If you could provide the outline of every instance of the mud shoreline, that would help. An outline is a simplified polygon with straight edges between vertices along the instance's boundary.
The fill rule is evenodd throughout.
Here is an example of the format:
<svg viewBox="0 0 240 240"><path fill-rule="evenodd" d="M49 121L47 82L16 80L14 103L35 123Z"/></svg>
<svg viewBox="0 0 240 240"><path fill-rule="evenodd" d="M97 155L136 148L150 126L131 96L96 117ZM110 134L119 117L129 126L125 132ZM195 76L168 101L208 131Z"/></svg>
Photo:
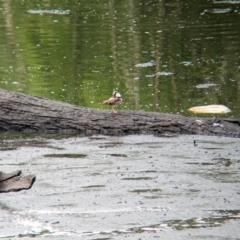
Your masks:
<svg viewBox="0 0 240 240"><path fill-rule="evenodd" d="M0 238L9 239L40 237L52 239L95 239L190 239L235 239L239 238L240 220L240 209L239 200L240 190L239 179L240 159L239 154L240 139L236 138L184 135L172 138L161 138L150 135L136 135L120 137L113 137L97 135L89 137L71 137L59 139L37 137L17 138L10 139L2 138L0 146L0 167L2 171L10 172L20 168L24 173L35 174L37 179L32 189L15 193L0 194Z"/></svg>

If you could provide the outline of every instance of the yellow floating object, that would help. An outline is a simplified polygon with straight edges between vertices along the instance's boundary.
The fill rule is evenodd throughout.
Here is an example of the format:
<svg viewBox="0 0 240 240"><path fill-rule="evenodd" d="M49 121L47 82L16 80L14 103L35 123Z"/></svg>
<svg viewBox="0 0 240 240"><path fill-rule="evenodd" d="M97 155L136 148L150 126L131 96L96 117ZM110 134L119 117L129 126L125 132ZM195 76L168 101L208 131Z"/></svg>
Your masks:
<svg viewBox="0 0 240 240"><path fill-rule="evenodd" d="M188 110L194 113L214 113L223 114L231 112L231 110L227 107L223 105L206 105L204 106L198 106L190 108Z"/></svg>

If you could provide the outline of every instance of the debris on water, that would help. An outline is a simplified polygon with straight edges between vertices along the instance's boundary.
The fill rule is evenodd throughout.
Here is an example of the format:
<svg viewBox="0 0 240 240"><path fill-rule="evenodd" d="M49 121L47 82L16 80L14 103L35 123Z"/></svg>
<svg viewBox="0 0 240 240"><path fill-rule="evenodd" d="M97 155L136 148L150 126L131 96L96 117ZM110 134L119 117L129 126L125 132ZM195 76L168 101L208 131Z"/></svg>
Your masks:
<svg viewBox="0 0 240 240"><path fill-rule="evenodd" d="M214 86L218 86L218 84L211 83L207 83L205 84L200 84L195 87L198 88L209 88Z"/></svg>
<svg viewBox="0 0 240 240"><path fill-rule="evenodd" d="M156 75L159 76L169 76L174 74L171 72L167 72L163 71L161 72L157 72Z"/></svg>
<svg viewBox="0 0 240 240"><path fill-rule="evenodd" d="M51 9L47 10L37 9L31 9L33 10L28 10L27 13L34 14L41 14L39 15L46 14L50 14L65 15L70 14L70 10L65 10Z"/></svg>
<svg viewBox="0 0 240 240"><path fill-rule="evenodd" d="M201 41L203 39L201 38L194 38L190 39L190 41Z"/></svg>
<svg viewBox="0 0 240 240"><path fill-rule="evenodd" d="M156 65L155 61L153 60L150 61L145 63L139 63L134 66L136 67L150 67Z"/></svg>
<svg viewBox="0 0 240 240"><path fill-rule="evenodd" d="M231 110L227 107L223 105L207 105L205 106L198 106L190 108L188 110L194 113L214 113L225 114L231 112Z"/></svg>
<svg viewBox="0 0 240 240"><path fill-rule="evenodd" d="M157 72L156 75L157 76L167 76L172 75L175 73L164 71L159 71L161 72Z"/></svg>
<svg viewBox="0 0 240 240"><path fill-rule="evenodd" d="M148 77L149 77L149 78L157 76L170 76L174 74L174 73L166 71L161 71L159 72L155 73L157 74L150 74L145 76Z"/></svg>
<svg viewBox="0 0 240 240"><path fill-rule="evenodd" d="M185 66L192 66L194 64L190 61L184 61L179 64L181 64Z"/></svg>
<svg viewBox="0 0 240 240"><path fill-rule="evenodd" d="M240 1L238 0L216 0L212 2L215 4L240 4Z"/></svg>
<svg viewBox="0 0 240 240"><path fill-rule="evenodd" d="M146 75L146 77L151 78L151 77L155 77L157 75L153 74L148 74L150 75Z"/></svg>
<svg viewBox="0 0 240 240"><path fill-rule="evenodd" d="M217 8L213 9L205 9L201 14L201 15L208 14L224 14L228 13L233 12L233 9L231 8Z"/></svg>

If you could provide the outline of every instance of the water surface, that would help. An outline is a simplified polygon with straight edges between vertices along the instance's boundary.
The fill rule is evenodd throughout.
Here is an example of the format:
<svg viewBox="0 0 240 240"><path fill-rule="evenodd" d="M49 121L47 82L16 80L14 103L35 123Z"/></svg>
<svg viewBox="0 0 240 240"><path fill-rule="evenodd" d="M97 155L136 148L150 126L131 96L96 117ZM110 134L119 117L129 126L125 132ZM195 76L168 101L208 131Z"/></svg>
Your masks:
<svg viewBox="0 0 240 240"><path fill-rule="evenodd" d="M0 18L0 44L1 48L0 63L0 87L6 89L45 97L93 108L106 108L98 103L110 96L113 89L117 89L123 94L124 102L120 108L172 113L189 114L187 109L193 106L211 104L224 104L233 111L226 116L240 117L240 108L240 1L204 1L200 0L186 1L127 0L119 1L110 0L52 1L44 1L34 0L30 1L4 0L0 4L1 13Z"/></svg>

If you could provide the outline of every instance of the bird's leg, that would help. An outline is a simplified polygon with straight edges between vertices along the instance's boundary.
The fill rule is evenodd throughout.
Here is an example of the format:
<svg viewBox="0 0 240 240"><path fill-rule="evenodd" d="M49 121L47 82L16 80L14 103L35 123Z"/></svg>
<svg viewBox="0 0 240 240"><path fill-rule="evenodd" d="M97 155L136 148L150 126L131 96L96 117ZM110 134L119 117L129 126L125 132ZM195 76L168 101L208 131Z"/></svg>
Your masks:
<svg viewBox="0 0 240 240"><path fill-rule="evenodd" d="M112 106L112 110L114 114L115 114L119 113L114 109L114 106Z"/></svg>

